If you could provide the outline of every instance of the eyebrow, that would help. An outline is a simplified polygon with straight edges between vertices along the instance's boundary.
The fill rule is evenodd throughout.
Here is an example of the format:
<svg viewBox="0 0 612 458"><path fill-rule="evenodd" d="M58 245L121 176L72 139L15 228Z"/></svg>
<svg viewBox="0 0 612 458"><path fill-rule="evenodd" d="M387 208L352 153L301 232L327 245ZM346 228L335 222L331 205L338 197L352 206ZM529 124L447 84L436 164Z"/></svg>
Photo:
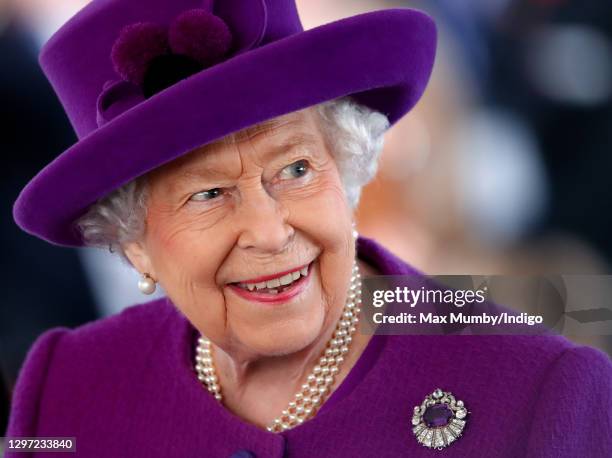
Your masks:
<svg viewBox="0 0 612 458"><path fill-rule="evenodd" d="M271 156L279 156L282 152L287 151L296 147L304 145L309 146L313 146L317 144L317 137L311 134L300 132L289 137L283 140L280 144L276 145L271 148L269 153L266 153L266 157Z"/></svg>
<svg viewBox="0 0 612 458"><path fill-rule="evenodd" d="M263 157L267 160L277 157L286 152L288 152L300 146L313 146L317 145L317 136L304 132L298 132L284 139L279 143L272 146L265 152ZM208 163L205 157L200 165L193 167L189 167L179 173L181 178L201 178L210 175L223 175L222 171Z"/></svg>

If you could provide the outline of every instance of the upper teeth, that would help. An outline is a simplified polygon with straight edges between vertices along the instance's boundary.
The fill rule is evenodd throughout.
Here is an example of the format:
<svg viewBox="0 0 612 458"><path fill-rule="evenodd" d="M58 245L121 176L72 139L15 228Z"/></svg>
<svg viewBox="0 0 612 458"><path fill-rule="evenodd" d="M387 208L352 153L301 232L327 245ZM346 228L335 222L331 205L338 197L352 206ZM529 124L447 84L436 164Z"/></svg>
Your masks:
<svg viewBox="0 0 612 458"><path fill-rule="evenodd" d="M256 289L258 290L266 288L273 289L278 287L283 286L289 285L300 278L302 276L307 276L308 272L308 266L301 269L270 280L265 281L257 283L239 283L238 286L252 291Z"/></svg>

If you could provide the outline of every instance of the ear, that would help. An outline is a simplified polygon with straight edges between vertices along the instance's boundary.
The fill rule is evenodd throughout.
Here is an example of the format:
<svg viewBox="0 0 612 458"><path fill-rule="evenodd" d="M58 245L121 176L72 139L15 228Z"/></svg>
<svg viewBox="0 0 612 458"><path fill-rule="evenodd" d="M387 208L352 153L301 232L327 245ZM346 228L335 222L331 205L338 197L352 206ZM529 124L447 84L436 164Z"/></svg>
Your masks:
<svg viewBox="0 0 612 458"><path fill-rule="evenodd" d="M153 267L152 263L145 246L140 242L130 242L122 246L127 258L140 274L147 273L157 281L157 277Z"/></svg>

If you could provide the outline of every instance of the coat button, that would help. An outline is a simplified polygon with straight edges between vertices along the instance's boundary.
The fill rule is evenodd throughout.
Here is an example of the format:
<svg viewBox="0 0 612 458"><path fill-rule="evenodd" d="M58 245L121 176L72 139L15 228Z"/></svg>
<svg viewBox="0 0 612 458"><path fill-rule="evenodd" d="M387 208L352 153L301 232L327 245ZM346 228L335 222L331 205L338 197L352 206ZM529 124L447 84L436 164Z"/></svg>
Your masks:
<svg viewBox="0 0 612 458"><path fill-rule="evenodd" d="M247 450L238 450L232 454L230 458L256 458L254 454L251 451Z"/></svg>

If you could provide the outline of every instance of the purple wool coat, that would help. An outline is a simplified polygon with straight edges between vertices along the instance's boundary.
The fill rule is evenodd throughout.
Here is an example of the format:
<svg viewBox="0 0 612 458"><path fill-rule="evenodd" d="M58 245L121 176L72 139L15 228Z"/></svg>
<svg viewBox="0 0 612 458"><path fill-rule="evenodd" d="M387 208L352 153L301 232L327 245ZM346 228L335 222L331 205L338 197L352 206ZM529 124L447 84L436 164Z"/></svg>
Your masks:
<svg viewBox="0 0 612 458"><path fill-rule="evenodd" d="M260 458L391 457L546 457L597 458L612 457L612 364L604 352L555 336L374 336L343 383L336 389L314 418L284 433L271 433L241 420L218 403L200 384L193 368L197 331L166 297L128 308L120 314L73 329L57 328L47 331L34 343L21 370L14 396L7 437L76 437L76 457L256 457ZM462 437L441 451L428 449L417 443L411 427L412 408L437 387L450 391L464 401L470 412ZM384 274L420 274L370 239L359 238L358 255ZM29 454L7 452L7 458L24 457ZM59 456L54 453L37 453L32 456Z"/></svg>

